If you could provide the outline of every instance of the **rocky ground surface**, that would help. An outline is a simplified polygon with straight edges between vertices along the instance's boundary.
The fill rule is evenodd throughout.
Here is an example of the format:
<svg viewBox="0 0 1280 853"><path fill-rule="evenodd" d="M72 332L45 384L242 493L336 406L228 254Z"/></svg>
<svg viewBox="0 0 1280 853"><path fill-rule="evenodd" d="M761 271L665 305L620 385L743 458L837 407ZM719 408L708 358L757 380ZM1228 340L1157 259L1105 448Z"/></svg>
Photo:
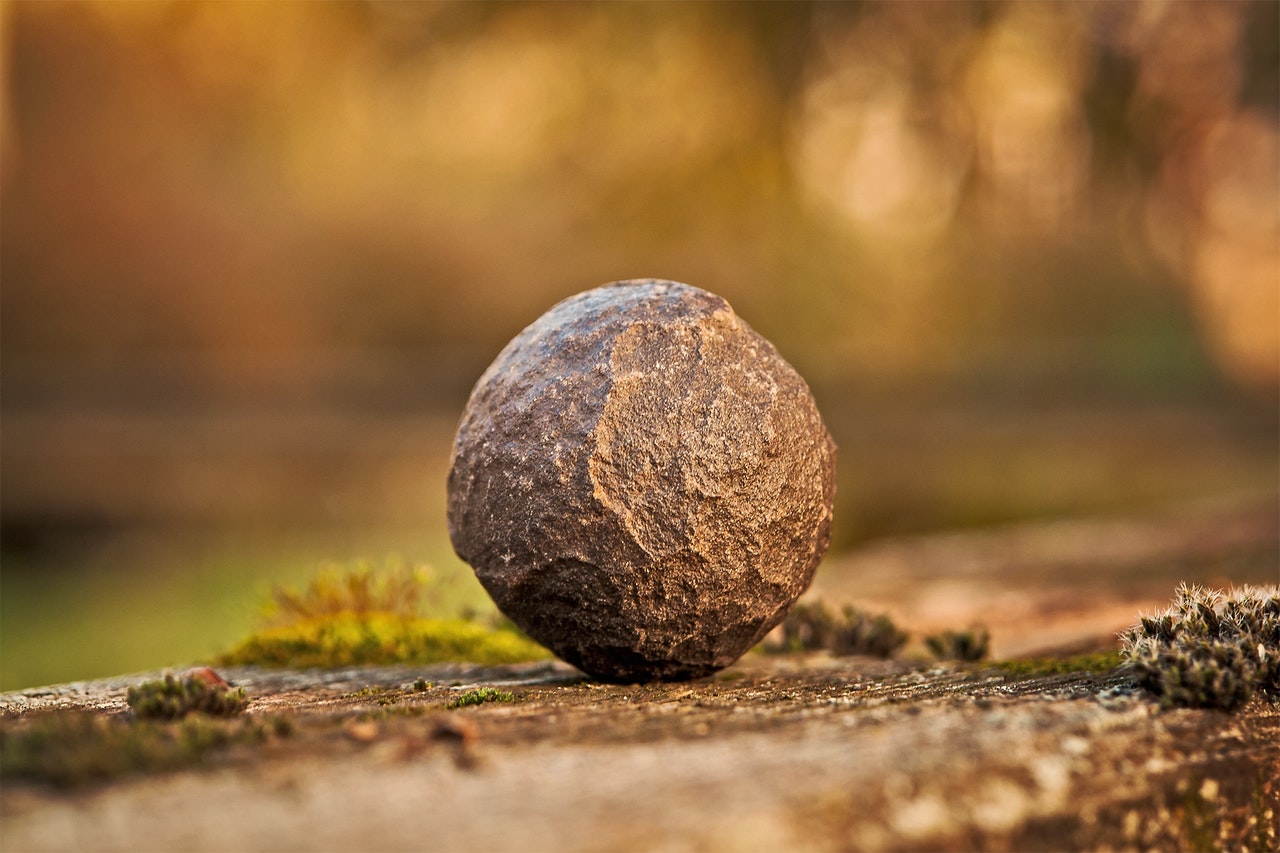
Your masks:
<svg viewBox="0 0 1280 853"><path fill-rule="evenodd" d="M1120 670L1093 665L1073 654L1114 647L1114 632L1135 620L1137 611L1166 603L1178 581L1274 583L1278 563L1273 505L1115 522L1063 523L884 544L824 568L815 593L833 604L856 598L888 608L910 629L983 620L992 630L994 655L1020 663L929 663L913 644L896 660L754 653L709 679L658 685L610 685L591 681L563 663L543 663L487 669L463 665L315 671L228 669L221 674L247 689L250 718L289 720L260 741L222 749L193 769L65 789L6 779L0 799L0 846L5 850L602 850L1275 849L1280 842L1280 708L1256 699L1240 711L1163 710ZM126 688L147 676L121 678L0 695L2 721L12 732L57 708L124 714ZM494 701L457 708L458 700L485 688ZM1041 658L1076 661L1057 673Z"/></svg>

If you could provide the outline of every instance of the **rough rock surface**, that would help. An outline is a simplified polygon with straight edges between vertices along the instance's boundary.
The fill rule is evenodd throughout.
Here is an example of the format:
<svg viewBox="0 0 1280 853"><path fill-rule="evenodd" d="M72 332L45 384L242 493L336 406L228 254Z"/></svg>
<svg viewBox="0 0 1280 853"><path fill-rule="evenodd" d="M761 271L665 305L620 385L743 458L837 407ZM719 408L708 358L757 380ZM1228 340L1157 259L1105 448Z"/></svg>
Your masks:
<svg viewBox="0 0 1280 853"><path fill-rule="evenodd" d="M505 614L566 661L603 680L640 681L702 677L733 662L777 624L809 583L829 543L835 484L835 447L807 386L796 372L718 296L681 283L637 279L608 285L563 300L512 340L476 384L457 431L448 483L448 516L452 543Z"/></svg>

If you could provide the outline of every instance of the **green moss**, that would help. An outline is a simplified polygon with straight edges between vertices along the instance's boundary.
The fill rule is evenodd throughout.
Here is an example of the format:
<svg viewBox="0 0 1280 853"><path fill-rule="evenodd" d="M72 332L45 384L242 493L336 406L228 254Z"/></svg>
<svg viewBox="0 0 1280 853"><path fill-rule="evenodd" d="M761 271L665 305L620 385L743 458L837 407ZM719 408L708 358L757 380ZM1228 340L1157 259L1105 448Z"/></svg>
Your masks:
<svg viewBox="0 0 1280 853"><path fill-rule="evenodd" d="M139 717L158 719L176 719L194 712L199 712L216 716L234 716L243 712L249 703L243 688L232 688L191 675L180 678L167 674L162 679L152 680L128 688L127 703Z"/></svg>
<svg viewBox="0 0 1280 853"><path fill-rule="evenodd" d="M219 658L220 664L336 668L355 665L424 664L452 661L462 661L490 665L546 659L551 653L514 630L489 627L463 619L408 619L392 614L380 613L361 615L348 613L308 619L287 625L265 629L249 637Z"/></svg>
<svg viewBox="0 0 1280 853"><path fill-rule="evenodd" d="M1122 659L1118 650L1078 655L1064 658L1036 658L1014 659L995 662L993 666L1006 674L1017 677L1036 677L1080 672L1093 673L1103 673L1111 671L1121 665Z"/></svg>
<svg viewBox="0 0 1280 853"><path fill-rule="evenodd" d="M325 569L302 591L275 589L266 611L265 626L217 659L220 664L336 668L355 665L422 664L459 661L490 665L545 659L551 654L524 636L511 623L485 623L473 618L427 618L421 611L437 595L426 567L412 567L392 558L379 573L366 564Z"/></svg>
<svg viewBox="0 0 1280 853"><path fill-rule="evenodd" d="M988 630L981 626L975 626L969 629L961 631L947 630L925 637L925 645L935 657L941 660L976 661L981 660L989 654L990 638Z"/></svg>
<svg viewBox="0 0 1280 853"><path fill-rule="evenodd" d="M48 783L60 787L73 787L137 773L167 771L200 764L209 753L243 743L258 743L270 737L289 735L292 724L280 718L247 718L231 721L195 714L176 722L101 716L82 712L57 712L0 724L0 778Z"/></svg>
<svg viewBox="0 0 1280 853"><path fill-rule="evenodd" d="M405 690L393 687L370 686L351 693L343 694L342 699L372 700L383 706L396 704L408 694Z"/></svg>
<svg viewBox="0 0 1280 853"><path fill-rule="evenodd" d="M872 614L847 605L836 615L821 602L795 604L783 622L783 641L777 645L766 644L763 650L771 652L794 652L820 650L828 650L837 655L867 655L884 658L892 656L908 640L908 634L898 628L887 614Z"/></svg>
<svg viewBox="0 0 1280 853"><path fill-rule="evenodd" d="M515 702L515 697L513 693L502 691L488 687L471 690L461 694L450 701L446 707L451 708L458 708L483 704L491 702Z"/></svg>

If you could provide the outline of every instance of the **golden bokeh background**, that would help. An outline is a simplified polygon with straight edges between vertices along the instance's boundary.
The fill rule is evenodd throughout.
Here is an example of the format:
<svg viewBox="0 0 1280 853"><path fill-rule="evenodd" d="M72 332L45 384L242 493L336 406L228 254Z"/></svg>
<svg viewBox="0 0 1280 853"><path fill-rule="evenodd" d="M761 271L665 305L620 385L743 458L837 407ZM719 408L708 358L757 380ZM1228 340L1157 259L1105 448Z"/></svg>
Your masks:
<svg viewBox="0 0 1280 853"><path fill-rule="evenodd" d="M1277 396L1280 375L1280 5L1273 2L943 3L9 2L0 5L0 439L4 686L147 661L144 649L66 669L35 661L59 613L78 625L145 622L163 608L173 627L146 640L176 655L226 640L218 589L313 559L396 549L439 565L451 560L443 528L443 479L451 431L473 381L506 340L560 298L615 278L677 278L722 294L808 378L842 448L836 551L884 536L1063 514L1097 514L1277 489ZM174 591L143 618L137 596L154 588Z"/></svg>

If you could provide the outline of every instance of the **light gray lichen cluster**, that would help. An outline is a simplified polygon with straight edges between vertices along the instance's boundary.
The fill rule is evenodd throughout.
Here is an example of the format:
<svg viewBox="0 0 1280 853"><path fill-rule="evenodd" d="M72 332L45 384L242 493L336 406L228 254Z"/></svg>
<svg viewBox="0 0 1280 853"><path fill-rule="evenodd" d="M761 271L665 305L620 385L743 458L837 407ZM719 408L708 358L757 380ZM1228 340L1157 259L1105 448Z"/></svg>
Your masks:
<svg viewBox="0 0 1280 853"><path fill-rule="evenodd" d="M1243 706L1257 692L1274 701L1280 700L1280 587L1244 586L1225 593L1182 583L1170 609L1140 619L1140 623L1120 633L1121 651L1140 685L1160 698L1162 707L1214 708L1231 711Z"/></svg>

